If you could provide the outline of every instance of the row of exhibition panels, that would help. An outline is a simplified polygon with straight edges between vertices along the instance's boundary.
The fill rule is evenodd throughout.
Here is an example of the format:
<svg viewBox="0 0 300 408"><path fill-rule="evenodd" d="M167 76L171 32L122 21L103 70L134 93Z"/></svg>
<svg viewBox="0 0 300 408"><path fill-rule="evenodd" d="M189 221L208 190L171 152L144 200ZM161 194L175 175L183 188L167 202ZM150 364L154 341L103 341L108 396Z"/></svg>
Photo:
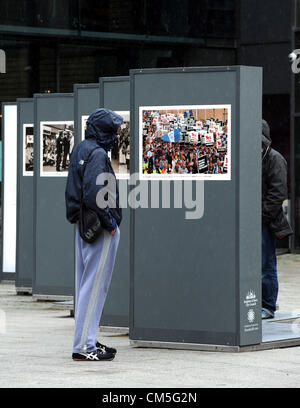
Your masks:
<svg viewBox="0 0 300 408"><path fill-rule="evenodd" d="M128 177L138 173L146 188L136 192L140 205L123 207L120 241L113 276L100 322L101 326L128 328L130 339L135 345L152 346L172 343L179 347L195 345L216 345L236 348L262 343L261 309L261 274L260 172L262 69L253 67L164 68L160 69L131 70L129 77L102 77L97 84L74 84L74 92L69 94L37 94L30 98L2 104L3 124L2 134L4 145L2 195L3 219L2 280L14 275L18 293L28 292L38 299L71 300L74 295L75 257L75 228L66 219L65 196L68 162L73 147L83 139L85 122L90 113L100 106L123 114L124 126L121 130L126 140L130 120L130 149L123 148L119 167L116 172L120 192L130 190ZM228 116L228 165L225 174L210 174L165 179L163 175L154 179L142 173L143 141L143 112L188 112L195 109L207 109L211 115L218 109ZM116 153L112 150L111 157L113 163ZM247 298L250 292L252 299L250 303Z"/></svg>
<svg viewBox="0 0 300 408"><path fill-rule="evenodd" d="M15 282L17 293L30 293L37 299L60 300L73 300L74 292L75 249L74 234L74 226L67 222L64 198L64 193L70 157L73 147L84 138L85 122L90 113L97 108L106 107L122 113L128 124L130 105L129 77L116 77L114 78L101 78L98 84L75 84L73 94L36 94L30 99L19 99L14 103L3 103L4 162L3 167L4 180L3 187L3 243L2 266L3 276L7 279L15 273ZM122 226L122 239L120 243L114 276L103 314L101 325L129 327L129 210L123 209L124 215ZM126 182L127 175L122 173L121 178Z"/></svg>

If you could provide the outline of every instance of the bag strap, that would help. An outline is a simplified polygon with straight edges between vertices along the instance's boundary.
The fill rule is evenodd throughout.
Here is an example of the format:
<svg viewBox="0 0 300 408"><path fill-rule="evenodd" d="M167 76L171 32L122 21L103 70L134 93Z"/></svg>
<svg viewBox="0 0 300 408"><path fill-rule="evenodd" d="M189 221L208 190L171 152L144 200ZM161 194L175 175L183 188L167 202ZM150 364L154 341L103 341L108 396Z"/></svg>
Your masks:
<svg viewBox="0 0 300 408"><path fill-rule="evenodd" d="M95 147L90 151L88 156L86 160L84 161L82 174L81 193L81 202L82 204L83 196L83 187L84 175L86 167L88 163L93 152L97 149L101 148L102 147L98 146L96 147Z"/></svg>

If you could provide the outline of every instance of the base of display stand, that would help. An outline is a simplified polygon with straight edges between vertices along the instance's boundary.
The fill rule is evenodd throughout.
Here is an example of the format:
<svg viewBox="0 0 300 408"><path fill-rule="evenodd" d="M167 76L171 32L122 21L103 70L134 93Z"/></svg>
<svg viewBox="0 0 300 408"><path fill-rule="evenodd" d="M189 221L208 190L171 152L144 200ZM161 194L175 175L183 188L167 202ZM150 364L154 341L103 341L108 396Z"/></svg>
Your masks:
<svg viewBox="0 0 300 408"><path fill-rule="evenodd" d="M32 288L30 287L16 287L16 291L17 295L32 295Z"/></svg>
<svg viewBox="0 0 300 408"><path fill-rule="evenodd" d="M129 333L129 328L127 327L120 327L104 326L100 326L100 331L102 332L106 332L117 333L121 335L128 335Z"/></svg>
<svg viewBox="0 0 300 408"><path fill-rule="evenodd" d="M73 298L73 296L61 295L47 295L37 294L33 294L33 299L37 301L71 301Z"/></svg>
<svg viewBox="0 0 300 408"><path fill-rule="evenodd" d="M236 346L216 345L189 343L170 342L137 340L130 340L130 345L133 347L158 348L200 351L223 352L244 352L265 350L272 349L300 346L300 315L281 312L276 312L275 317L272 319L262 320L262 342L259 344L244 346Z"/></svg>

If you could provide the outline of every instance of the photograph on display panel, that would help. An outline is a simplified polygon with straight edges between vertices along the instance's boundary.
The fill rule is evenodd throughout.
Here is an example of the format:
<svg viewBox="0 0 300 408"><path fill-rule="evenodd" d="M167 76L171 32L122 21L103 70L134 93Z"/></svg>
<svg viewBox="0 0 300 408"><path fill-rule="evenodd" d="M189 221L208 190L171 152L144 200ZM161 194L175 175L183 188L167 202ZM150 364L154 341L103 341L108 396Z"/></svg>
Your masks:
<svg viewBox="0 0 300 408"><path fill-rule="evenodd" d="M140 146L139 156L140 174L140 179L168 179L227 180L231 180L231 153L230 149L231 137L231 105L190 105L188 106L155 106L139 108L139 124Z"/></svg>
<svg viewBox="0 0 300 408"><path fill-rule="evenodd" d="M74 123L71 121L65 121L54 122L41 122L41 131L40 129L41 141L40 145L41 151L41 176L67 176L67 174L71 157L74 146Z"/></svg>
<svg viewBox="0 0 300 408"><path fill-rule="evenodd" d="M84 140L85 138L86 123L89 116L90 115L83 115L81 118L81 140Z"/></svg>
<svg viewBox="0 0 300 408"><path fill-rule="evenodd" d="M116 111L116 113L123 117L123 123L118 130L117 137L112 147L111 152L111 162L115 173L117 178L123 178L129 177L130 161L130 115L129 111Z"/></svg>
<svg viewBox="0 0 300 408"><path fill-rule="evenodd" d="M34 148L33 144L34 140L34 128L33 124L24 124L23 127L23 176L32 176L33 174L33 170L34 166L33 162L34 156Z"/></svg>
<svg viewBox="0 0 300 408"><path fill-rule="evenodd" d="M130 111L114 111L118 114L123 117L124 123L120 127L117 134L117 137L112 147L111 151L108 152L108 155L111 161L115 174L117 178L129 178L130 160ZM89 116L82 116L82 139L83 141L85 136L86 123Z"/></svg>

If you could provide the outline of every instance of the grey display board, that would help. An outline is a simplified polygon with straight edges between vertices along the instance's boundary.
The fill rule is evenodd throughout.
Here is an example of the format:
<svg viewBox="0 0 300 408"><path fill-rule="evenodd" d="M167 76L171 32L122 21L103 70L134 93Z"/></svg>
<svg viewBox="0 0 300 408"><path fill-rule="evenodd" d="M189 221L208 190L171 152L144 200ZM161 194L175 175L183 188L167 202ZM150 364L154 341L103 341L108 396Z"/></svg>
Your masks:
<svg viewBox="0 0 300 408"><path fill-rule="evenodd" d="M33 279L33 294L42 298L60 299L69 297L73 295L74 287L74 228L66 219L65 196L65 187L67 178L70 153L74 145L74 109L73 94L34 94L34 124L35 132L34 155L34 209L35 219L34 226L35 248L35 265Z"/></svg>
<svg viewBox="0 0 300 408"><path fill-rule="evenodd" d="M17 231L16 258L16 279L15 283L17 292L32 293L32 280L34 265L34 258L33 213L33 169L34 119L34 105L32 97L31 99L17 99L18 109L18 119L17 124L18 128L17 149Z"/></svg>
<svg viewBox="0 0 300 408"><path fill-rule="evenodd" d="M17 216L16 211L17 187L17 104L14 102L10 103L2 103L2 158L1 211L1 243L2 241L0 280L15 280L16 258L16 220Z"/></svg>
<svg viewBox="0 0 300 408"><path fill-rule="evenodd" d="M112 279L110 287L103 311L100 324L103 326L120 327L129 327L129 303L130 281L130 212L129 208L122 208L122 222L120 228L120 240ZM100 79L100 106L114 111L122 115L124 119L124 127L123 132L128 131L125 127L129 126L130 102L130 84L129 77L105 77ZM130 152L128 155L122 153L122 148L116 152L113 148L111 154L111 158L118 182L119 190L127 189L129 174L128 161L126 164L126 156L128 160Z"/></svg>
<svg viewBox="0 0 300 408"><path fill-rule="evenodd" d="M74 89L74 120L75 140L75 144L80 143L84 138L85 124L88 117L95 109L99 107L99 83L89 84L74 84L73 91ZM76 298L75 287L74 288L74 299L73 310L76 302ZM73 262L76 263L76 257ZM74 278L74 285L75 283L75 276Z"/></svg>
<svg viewBox="0 0 300 408"><path fill-rule="evenodd" d="M139 172L145 183L149 183L149 201L155 201L148 179L158 180L160 191L170 185L170 208L163 208L161 201L158 208L138 208L131 211L131 262L130 339L138 345L148 341L238 346L260 343L262 338L261 323L261 160L262 72L260 67L230 67L188 68L131 71L131 128L132 133L131 156L131 173ZM150 134L147 126L152 124L158 112L160 127L153 130L166 132L165 126L169 126L167 140L177 140L173 122L180 124L180 135L187 129L181 124L191 119L190 125L194 126L198 114L198 124L190 129L189 140L185 145L196 153L191 141L195 130L199 146L204 142L202 153L208 157L208 168L212 174L200 173L201 163L195 159L195 173L186 175L172 173L156 175L144 173L143 149L156 150L162 133ZM220 139L224 131L227 142L227 158L219 154L216 132L212 142L212 147L224 161L214 163L220 173L213 173L214 162L211 168L212 151L208 148L210 135L202 135L203 123L209 126L206 130L217 132L217 118L212 115L221 106L224 111L224 119ZM185 204L185 192L190 187L185 180L190 180L195 191L199 190L196 204L205 203L194 220L190 209L177 204L181 197ZM173 147L182 167L185 160ZM179 191L182 182L183 192ZM170 152L170 145L165 148Z"/></svg>
<svg viewBox="0 0 300 408"><path fill-rule="evenodd" d="M88 117L94 110L100 106L99 83L92 84L74 84L74 117L75 139L75 144L81 142L84 138L85 122Z"/></svg>

